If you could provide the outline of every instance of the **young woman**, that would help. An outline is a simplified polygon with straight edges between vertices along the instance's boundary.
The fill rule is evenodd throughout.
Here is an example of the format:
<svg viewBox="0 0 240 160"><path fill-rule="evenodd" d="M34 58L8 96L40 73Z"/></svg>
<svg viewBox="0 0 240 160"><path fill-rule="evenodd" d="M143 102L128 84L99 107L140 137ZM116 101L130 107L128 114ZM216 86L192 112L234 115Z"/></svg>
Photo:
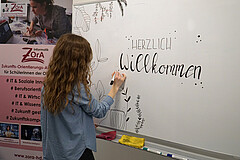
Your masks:
<svg viewBox="0 0 240 160"><path fill-rule="evenodd" d="M32 12L36 15L33 18L29 28L27 28L29 32L30 35L41 36L43 31L45 30L46 31L49 38L56 37L54 38L58 38L63 34L72 32L71 31L72 27L69 19L67 16L65 11L66 9L57 5L53 5L53 0L30 0L30 5L32 8ZM39 23L41 30L34 31L34 26L38 23Z"/></svg>
<svg viewBox="0 0 240 160"><path fill-rule="evenodd" d="M113 99L126 77L125 74L120 74L119 72L115 72L115 77L114 82L110 91L103 101L99 102L94 98L90 92L91 80L90 68L91 62L93 56L91 47L87 40L80 36L72 34L65 34L59 38L55 47L50 61L48 70L44 82L44 86L42 90L41 109L41 122L42 132L43 154L44 160L90 160L94 159L92 151L96 151L96 142L95 127L93 121L93 117L101 118L105 116L110 107L113 103Z"/></svg>
<svg viewBox="0 0 240 160"><path fill-rule="evenodd" d="M6 137L11 138L13 134L14 136L14 134L11 130L10 126L7 126L6 128L5 135Z"/></svg>

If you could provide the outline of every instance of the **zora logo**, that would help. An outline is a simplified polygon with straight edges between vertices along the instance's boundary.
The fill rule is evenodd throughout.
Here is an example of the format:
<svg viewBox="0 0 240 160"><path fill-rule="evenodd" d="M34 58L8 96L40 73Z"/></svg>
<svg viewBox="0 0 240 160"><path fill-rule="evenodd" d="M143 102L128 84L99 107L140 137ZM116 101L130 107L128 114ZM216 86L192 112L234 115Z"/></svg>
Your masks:
<svg viewBox="0 0 240 160"><path fill-rule="evenodd" d="M44 63L44 55L42 51L41 52L37 52L33 51L33 48L30 48L26 47L21 49L27 50L27 53L23 55L23 58L21 62L37 62Z"/></svg>
<svg viewBox="0 0 240 160"><path fill-rule="evenodd" d="M15 3L11 4L12 6L10 13L11 12L18 12L16 11L20 12L23 12L23 6L20 4Z"/></svg>

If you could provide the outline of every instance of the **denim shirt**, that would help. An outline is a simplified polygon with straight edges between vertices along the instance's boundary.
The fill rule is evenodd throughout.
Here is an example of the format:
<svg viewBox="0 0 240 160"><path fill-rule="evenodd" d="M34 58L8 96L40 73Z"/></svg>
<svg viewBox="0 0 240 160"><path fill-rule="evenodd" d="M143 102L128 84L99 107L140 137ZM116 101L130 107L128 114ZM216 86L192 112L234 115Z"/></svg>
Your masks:
<svg viewBox="0 0 240 160"><path fill-rule="evenodd" d="M73 90L74 98L72 104L68 104L64 110L60 113L56 115L52 114L43 108L43 96L41 99L41 125L42 135L43 157L44 160L78 160L81 156L86 148L96 151L96 137L95 128L93 120L93 117L100 118L104 117L112 104L113 104L113 100L110 96L106 96L104 100L100 102L91 95L92 98L89 107L89 100L83 85L81 83L81 91L80 89L81 96L78 94L76 86ZM73 95L69 94L68 99L71 100ZM41 93L45 92L43 88ZM73 113L73 108L75 112Z"/></svg>

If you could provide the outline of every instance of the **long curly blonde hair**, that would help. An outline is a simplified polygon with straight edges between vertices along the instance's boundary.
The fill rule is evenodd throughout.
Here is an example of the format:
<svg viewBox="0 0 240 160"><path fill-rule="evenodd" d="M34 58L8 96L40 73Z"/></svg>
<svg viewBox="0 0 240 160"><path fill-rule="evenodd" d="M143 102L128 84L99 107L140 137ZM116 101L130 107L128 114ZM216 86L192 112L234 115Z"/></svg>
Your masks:
<svg viewBox="0 0 240 160"><path fill-rule="evenodd" d="M91 68L90 66L92 58L92 50L90 45L87 40L80 36L68 33L61 36L58 40L55 47L54 46L53 54L50 61L44 82L44 91L43 95L44 109L47 109L50 113L55 114L60 113L68 104L72 102L73 98L69 101L67 97L70 93L74 98L73 89L76 85L80 96L80 84L82 83L84 86L89 100L91 100L90 93L91 79L90 81L91 75Z"/></svg>

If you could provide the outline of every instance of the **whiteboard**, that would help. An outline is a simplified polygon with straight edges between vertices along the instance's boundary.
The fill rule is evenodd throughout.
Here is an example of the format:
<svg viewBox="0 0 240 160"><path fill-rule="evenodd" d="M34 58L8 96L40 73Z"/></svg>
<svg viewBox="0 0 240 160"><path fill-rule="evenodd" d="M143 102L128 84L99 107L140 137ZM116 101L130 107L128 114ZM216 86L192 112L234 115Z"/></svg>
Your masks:
<svg viewBox="0 0 240 160"><path fill-rule="evenodd" d="M117 70L127 75L127 80L115 98L115 102L106 116L98 121L99 124L148 136L216 152L240 157L240 53L240 20L240 1L235 0L141 0L129 0L127 6L123 5L123 16L117 1L80 5L73 6L73 33L84 36L90 43L94 54L92 64L93 74L92 79L93 85L91 90L95 97L100 100L105 97L110 89L110 81L112 72Z"/></svg>

